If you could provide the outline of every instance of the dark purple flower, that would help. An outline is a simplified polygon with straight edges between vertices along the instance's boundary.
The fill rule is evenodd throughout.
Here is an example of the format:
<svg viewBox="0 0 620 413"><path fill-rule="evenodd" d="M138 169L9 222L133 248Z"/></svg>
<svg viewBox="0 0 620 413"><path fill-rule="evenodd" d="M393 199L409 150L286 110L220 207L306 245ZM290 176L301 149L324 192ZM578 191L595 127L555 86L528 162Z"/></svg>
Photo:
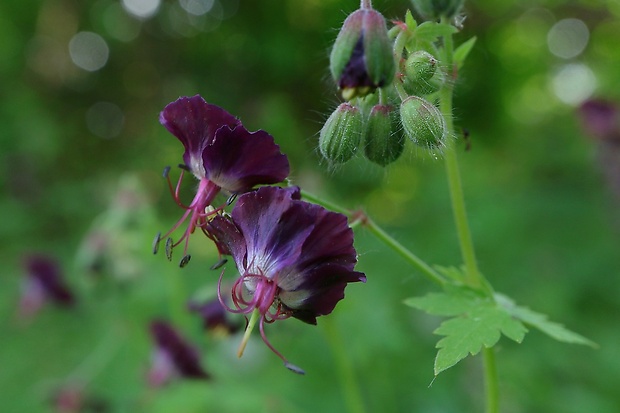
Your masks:
<svg viewBox="0 0 620 413"><path fill-rule="evenodd" d="M203 324L205 329L214 333L224 335L232 334L240 330L241 325L230 320L230 315L225 306L223 306L217 298L203 303L191 302L187 305L190 311L200 314L203 320Z"/></svg>
<svg viewBox="0 0 620 413"><path fill-rule="evenodd" d="M182 97L166 106L160 115L160 121L163 126L182 142L185 148L183 169L190 171L199 181L195 196L190 205L184 205L179 198L179 191L184 174L183 170L175 189L169 179L167 168L165 174L168 181L170 190L177 204L187 211L168 233L156 239L155 251L160 240L167 237L189 219L185 232L177 242L168 241L167 254L170 258L171 249L185 241L184 256L180 264L185 265L189 259L187 255L187 247L190 234L197 228L203 229L210 218L221 210L225 205L213 209L211 205L216 195L223 191L230 195L236 195L250 190L256 185L277 183L283 181L289 174L289 164L286 156L281 153L272 136L264 131L249 132L243 126L240 121L224 110L206 102L201 96Z"/></svg>
<svg viewBox="0 0 620 413"><path fill-rule="evenodd" d="M64 283L58 263L50 257L36 254L26 257L23 262L26 272L26 278L24 284L22 296L20 304L22 315L32 315L42 306L45 301L50 301L62 306L69 306L73 305L75 300L73 295L66 284Z"/></svg>
<svg viewBox="0 0 620 413"><path fill-rule="evenodd" d="M237 313L250 314L256 309L261 314L260 325L261 335L266 344L293 370L298 371L294 366L290 366L284 357L273 348L264 335L264 323L294 317L311 324L316 324L316 317L331 313L338 301L344 298L344 289L348 283L367 280L364 274L353 270L357 260L353 242L353 233L344 215L329 211L320 206L301 201L299 188L262 187L256 191L245 194L239 198L230 217L217 216L210 223L210 230L221 250L232 254L240 275L232 289L232 300L235 307L228 310Z"/></svg>
<svg viewBox="0 0 620 413"><path fill-rule="evenodd" d="M209 379L209 374L200 366L200 356L198 352L179 335L171 325L163 321L159 320L153 322L150 327L151 334L156 344L156 350L153 357L153 364L148 375L149 383L157 388L169 381L172 377L177 376L193 379Z"/></svg>

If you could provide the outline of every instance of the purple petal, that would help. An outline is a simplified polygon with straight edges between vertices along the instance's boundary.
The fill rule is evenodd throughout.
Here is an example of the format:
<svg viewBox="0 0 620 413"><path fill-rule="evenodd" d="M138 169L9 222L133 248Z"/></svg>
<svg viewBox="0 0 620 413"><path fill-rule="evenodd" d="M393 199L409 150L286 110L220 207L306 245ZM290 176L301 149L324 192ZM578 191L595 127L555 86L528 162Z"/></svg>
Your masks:
<svg viewBox="0 0 620 413"><path fill-rule="evenodd" d="M285 267L293 265L301 253L304 241L312 231L313 227L312 217L305 213L303 206L291 198L299 191L274 187L261 187L257 191L246 194L239 198L232 212L233 219L243 234L247 247L247 269L252 271L261 272L271 278L279 271Z"/></svg>
<svg viewBox="0 0 620 413"><path fill-rule="evenodd" d="M359 272L353 271L345 267L328 263L322 265L314 268L310 271L303 273L302 282L296 290L292 291L282 290L279 296L283 304L292 310L294 317L311 324L316 324L316 317L331 313L339 301L344 298L344 290L348 283L353 282L365 282L366 278L364 274Z"/></svg>
<svg viewBox="0 0 620 413"><path fill-rule="evenodd" d="M167 105L160 114L160 122L165 128L182 142L185 148L183 158L185 163L195 175L202 177L205 171L202 165L202 153L205 147L213 141L217 130L226 125L232 128L242 124L239 120L218 106L207 103L201 96L197 95L193 97L182 97Z"/></svg>
<svg viewBox="0 0 620 413"><path fill-rule="evenodd" d="M178 373L184 377L190 378L205 379L209 377L208 373L204 371L200 364L199 355L196 350L183 340L183 339L168 323L161 321L156 321L151 324L150 331L158 347L168 355L173 362Z"/></svg>
<svg viewBox="0 0 620 413"><path fill-rule="evenodd" d="M232 255L236 263L238 268L244 268L247 249L246 243L242 233L229 216L221 215L217 215L207 224L207 232L216 245L220 254L225 255Z"/></svg>
<svg viewBox="0 0 620 413"><path fill-rule="evenodd" d="M215 137L207 146L202 154L202 158L207 177L219 186L228 191L234 193L244 192L259 184L273 184L283 181L289 174L289 165L287 157L280 152L279 146L275 144L273 137L266 132L261 130L251 133L242 126L238 126L234 128L222 127L217 130Z"/></svg>

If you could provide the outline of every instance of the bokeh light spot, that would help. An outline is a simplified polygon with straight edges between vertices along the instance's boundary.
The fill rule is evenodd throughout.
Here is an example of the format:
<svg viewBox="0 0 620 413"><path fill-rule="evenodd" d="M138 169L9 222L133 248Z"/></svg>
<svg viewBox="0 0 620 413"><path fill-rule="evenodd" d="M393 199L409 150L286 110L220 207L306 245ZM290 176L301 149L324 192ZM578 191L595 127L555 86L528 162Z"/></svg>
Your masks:
<svg viewBox="0 0 620 413"><path fill-rule="evenodd" d="M150 18L156 14L160 6L161 0L122 0L122 4L126 11L137 18L144 19Z"/></svg>
<svg viewBox="0 0 620 413"><path fill-rule="evenodd" d="M582 53L588 43L589 37L589 31L585 23L579 19L571 18L558 21L549 31L547 35L547 41L549 49L551 53L561 58L568 59L575 57Z"/></svg>
<svg viewBox="0 0 620 413"><path fill-rule="evenodd" d="M203 15L209 12L212 8L215 0L179 0L180 6L187 12L194 15L199 16Z"/></svg>
<svg viewBox="0 0 620 413"><path fill-rule="evenodd" d="M109 55L109 47L103 38L96 33L88 32L79 32L70 39L69 46L69 51L71 59L76 66L88 71L96 71L104 67L107 62Z"/></svg>
<svg viewBox="0 0 620 413"><path fill-rule="evenodd" d="M552 83L554 92L559 99L563 102L570 105L577 106L592 95L596 86L596 77L590 68L583 64L574 63L566 65L560 69L554 77Z"/></svg>

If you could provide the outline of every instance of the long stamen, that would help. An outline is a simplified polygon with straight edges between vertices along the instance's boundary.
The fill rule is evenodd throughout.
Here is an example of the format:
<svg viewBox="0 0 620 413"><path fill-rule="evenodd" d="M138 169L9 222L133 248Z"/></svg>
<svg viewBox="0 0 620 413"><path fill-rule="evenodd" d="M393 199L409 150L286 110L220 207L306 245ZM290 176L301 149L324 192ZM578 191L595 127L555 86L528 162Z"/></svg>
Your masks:
<svg viewBox="0 0 620 413"><path fill-rule="evenodd" d="M279 352L273 347L267 338L264 332L264 318L262 318L259 324L259 328L261 336L264 342L284 363L285 367L294 372L301 375L305 374L305 371L299 367L291 363Z"/></svg>

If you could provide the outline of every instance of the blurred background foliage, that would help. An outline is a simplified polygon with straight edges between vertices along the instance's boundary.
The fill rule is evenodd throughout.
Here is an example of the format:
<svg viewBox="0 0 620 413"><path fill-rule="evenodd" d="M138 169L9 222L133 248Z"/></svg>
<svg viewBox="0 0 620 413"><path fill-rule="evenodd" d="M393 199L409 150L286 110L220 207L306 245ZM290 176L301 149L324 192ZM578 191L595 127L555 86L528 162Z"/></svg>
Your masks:
<svg viewBox="0 0 620 413"><path fill-rule="evenodd" d="M354 0L255 1L241 0L5 0L0 3L0 165L0 222L2 273L0 280L0 411L5 412L53 412L59 389L81 388L91 403L84 411L137 412L346 412L347 380L338 368L338 351L344 351L357 379L367 412L461 412L482 410L480 360L471 358L433 380L434 331L440 320L404 307L403 298L424 293L431 286L361 228L356 232L361 271L368 273L368 284L348 286L346 299L315 328L292 320L269 326L271 342L293 362L307 369L305 378L289 373L256 337L240 361L234 355L240 337L217 338L202 331L201 320L171 302L212 294L220 272L207 270L218 259L212 245L196 236L191 243L192 262L183 270L150 252L153 234L170 226L180 214L166 191L160 170L181 161L182 146L158 124L158 111L178 96L197 94L239 116L248 128L270 131L291 161L293 182L351 209L361 207L427 262L448 266L460 264L442 162L416 159L414 148L385 170L359 159L333 171L321 162L316 150L318 129L339 100L327 72L329 48L343 19L359 4ZM459 140L461 166L473 233L481 268L497 289L599 343L599 350L559 344L533 331L522 345L500 341L498 360L504 412L617 412L619 404L620 355L618 351L620 195L612 190L601 157L601 143L583 134L576 107L590 96L620 101L620 1L595 0L466 1L466 16L457 43L475 35L479 38L456 84L455 123L470 132L470 150ZM155 316L174 321L182 334L200 347L204 365L214 378L208 382L177 381L162 389L149 388L145 379L153 347L147 325ZM47 305L31 320L18 316L18 304L24 276L20 260L28 252L43 252L59 259L78 304L70 310ZM409 5L405 0L375 0L375 5L388 19L401 19Z"/></svg>

